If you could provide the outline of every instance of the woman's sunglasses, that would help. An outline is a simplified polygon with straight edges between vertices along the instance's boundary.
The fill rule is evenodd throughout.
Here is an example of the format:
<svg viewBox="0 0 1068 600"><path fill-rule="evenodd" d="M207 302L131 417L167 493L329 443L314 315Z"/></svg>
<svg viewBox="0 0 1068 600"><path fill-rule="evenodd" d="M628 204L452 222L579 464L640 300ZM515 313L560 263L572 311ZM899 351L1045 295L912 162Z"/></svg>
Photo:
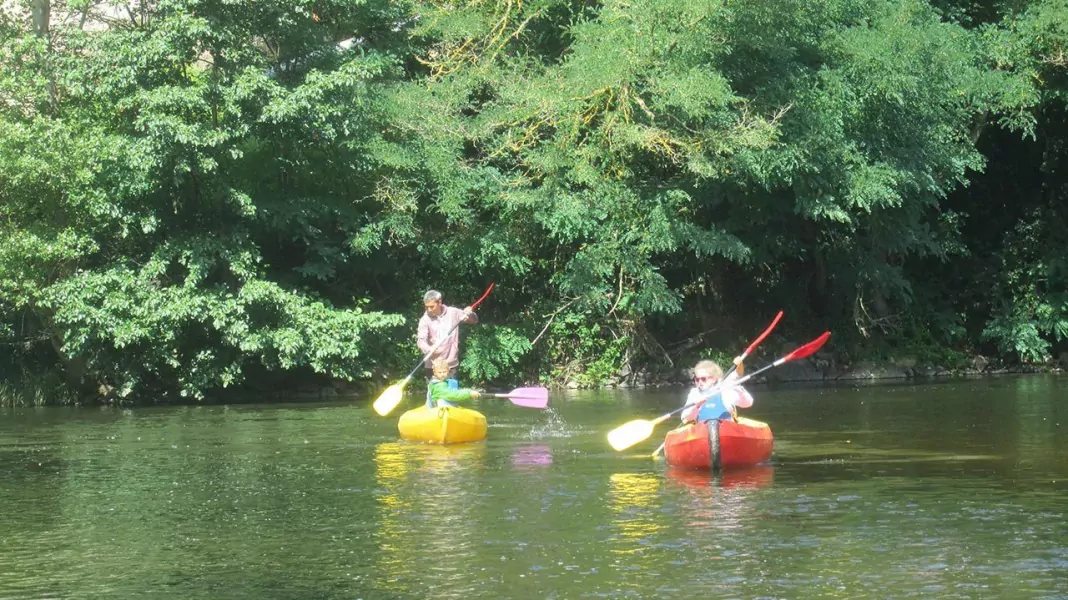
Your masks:
<svg viewBox="0 0 1068 600"><path fill-rule="evenodd" d="M694 382L699 384L708 381L714 381L717 379L712 376L694 376L693 379Z"/></svg>

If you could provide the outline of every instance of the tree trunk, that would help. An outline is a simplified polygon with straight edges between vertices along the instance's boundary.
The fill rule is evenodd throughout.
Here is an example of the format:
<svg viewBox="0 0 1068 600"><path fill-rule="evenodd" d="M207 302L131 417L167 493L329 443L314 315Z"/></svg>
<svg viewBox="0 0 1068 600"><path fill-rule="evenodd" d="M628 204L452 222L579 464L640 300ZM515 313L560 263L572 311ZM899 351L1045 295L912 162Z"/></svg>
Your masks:
<svg viewBox="0 0 1068 600"><path fill-rule="evenodd" d="M30 7L32 21L35 34L39 37L47 39L49 38L51 7L50 0L33 0Z"/></svg>
<svg viewBox="0 0 1068 600"><path fill-rule="evenodd" d="M49 337L53 347L57 354L64 373L64 378L67 384L71 389L80 390L83 384L87 366L86 359L82 356L69 357L63 350L62 340L54 333Z"/></svg>
<svg viewBox="0 0 1068 600"><path fill-rule="evenodd" d="M30 10L34 34L45 40L47 45L47 56L52 54L52 39L50 27L51 9L50 0L31 0ZM59 91L55 81L55 77L51 74L51 68L47 67L51 61L46 57L43 62L49 74L49 81L48 85L50 108L53 114L57 111L59 99Z"/></svg>

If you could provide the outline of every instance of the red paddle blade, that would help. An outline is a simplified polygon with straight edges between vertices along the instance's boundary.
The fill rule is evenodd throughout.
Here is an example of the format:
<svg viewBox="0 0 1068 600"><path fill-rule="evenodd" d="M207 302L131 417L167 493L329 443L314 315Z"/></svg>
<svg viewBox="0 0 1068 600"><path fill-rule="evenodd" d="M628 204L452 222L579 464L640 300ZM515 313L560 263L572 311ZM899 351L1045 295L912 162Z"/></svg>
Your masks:
<svg viewBox="0 0 1068 600"><path fill-rule="evenodd" d="M819 337L808 343L798 348L783 358L783 362L804 358L813 354L817 351L824 345L831 335L829 330Z"/></svg>
<svg viewBox="0 0 1068 600"><path fill-rule="evenodd" d="M743 355L748 356L771 332L776 326L783 315L783 311L779 311L777 315L772 322L766 329L743 353Z"/></svg>
<svg viewBox="0 0 1068 600"><path fill-rule="evenodd" d="M543 409L548 406L549 393L548 389L543 387L527 387L525 388L518 388L507 394L495 394L495 396L509 399L514 405L525 407Z"/></svg>
<svg viewBox="0 0 1068 600"><path fill-rule="evenodd" d="M479 306L482 302L490 293L495 287L495 282L492 282L488 287L480 298L470 305L473 310Z"/></svg>

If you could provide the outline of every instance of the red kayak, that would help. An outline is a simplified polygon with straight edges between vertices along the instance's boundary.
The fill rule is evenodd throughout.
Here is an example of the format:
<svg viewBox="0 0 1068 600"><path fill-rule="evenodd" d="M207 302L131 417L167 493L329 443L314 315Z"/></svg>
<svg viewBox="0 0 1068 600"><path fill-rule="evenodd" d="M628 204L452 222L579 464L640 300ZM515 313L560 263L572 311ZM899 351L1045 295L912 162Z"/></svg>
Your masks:
<svg viewBox="0 0 1068 600"><path fill-rule="evenodd" d="M747 467L763 463L770 459L773 448L773 435L766 423L739 417L737 422L729 420L715 420L684 425L668 433L665 439L664 451L667 463L673 466L716 471L740 467Z"/></svg>

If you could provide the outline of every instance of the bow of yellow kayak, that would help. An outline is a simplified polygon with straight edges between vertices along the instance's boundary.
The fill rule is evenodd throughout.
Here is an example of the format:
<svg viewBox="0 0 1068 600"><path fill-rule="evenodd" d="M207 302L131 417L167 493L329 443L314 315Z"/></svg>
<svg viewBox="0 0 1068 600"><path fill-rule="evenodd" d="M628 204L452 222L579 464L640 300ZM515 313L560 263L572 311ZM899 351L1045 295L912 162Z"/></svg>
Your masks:
<svg viewBox="0 0 1068 600"><path fill-rule="evenodd" d="M485 416L477 411L460 407L446 407L428 408L424 406L407 411L399 418L398 427L402 439L429 443L448 444L474 442L484 440L487 433L487 424Z"/></svg>

